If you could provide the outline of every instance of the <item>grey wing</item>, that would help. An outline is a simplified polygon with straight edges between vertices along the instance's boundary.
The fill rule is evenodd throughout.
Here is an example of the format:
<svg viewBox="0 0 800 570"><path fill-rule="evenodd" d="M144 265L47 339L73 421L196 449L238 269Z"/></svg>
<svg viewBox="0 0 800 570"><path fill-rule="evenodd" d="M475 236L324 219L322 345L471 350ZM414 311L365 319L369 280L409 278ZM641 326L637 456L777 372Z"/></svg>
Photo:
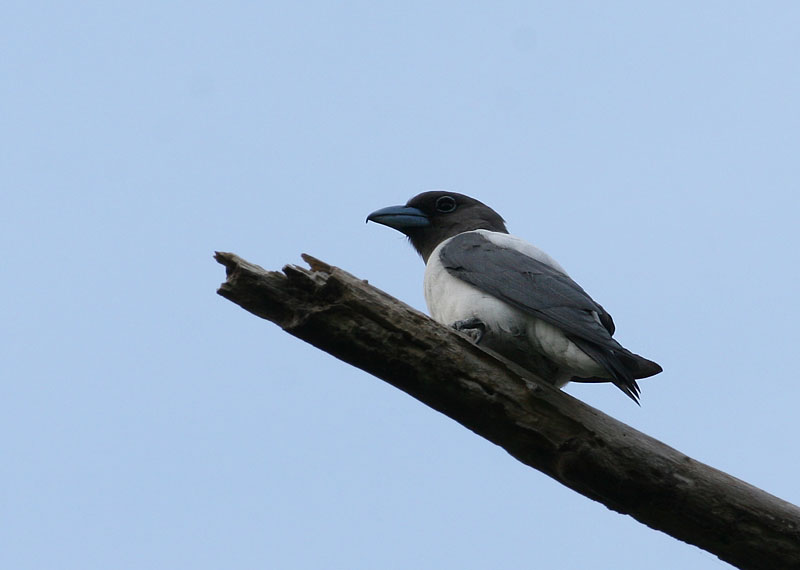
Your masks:
<svg viewBox="0 0 800 570"><path fill-rule="evenodd" d="M447 271L458 278L519 309L559 328L577 345L611 374L611 381L633 399L638 402L639 388L635 380L659 373L662 369L658 364L629 351L612 338L614 326L611 316L576 283L564 273L515 249L498 246L479 233L468 232L452 238L440 251L440 259ZM572 379L586 381L603 381L596 378Z"/></svg>
<svg viewBox="0 0 800 570"><path fill-rule="evenodd" d="M513 249L498 246L480 234L470 232L453 237L440 251L440 260L449 273L502 300L519 309L558 327L570 335L601 345L611 344L614 348L620 346L610 337L614 330L613 321L608 313L585 292L576 282L560 271L540 261Z"/></svg>

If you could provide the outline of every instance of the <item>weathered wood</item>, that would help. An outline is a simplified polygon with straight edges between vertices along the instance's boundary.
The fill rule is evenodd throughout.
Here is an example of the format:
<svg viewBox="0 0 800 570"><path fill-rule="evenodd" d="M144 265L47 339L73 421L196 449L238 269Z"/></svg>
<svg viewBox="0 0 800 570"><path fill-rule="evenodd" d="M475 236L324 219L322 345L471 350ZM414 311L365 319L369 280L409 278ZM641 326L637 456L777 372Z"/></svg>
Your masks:
<svg viewBox="0 0 800 570"><path fill-rule="evenodd" d="M217 293L315 346L386 381L507 450L511 455L580 493L649 526L704 549L743 569L800 569L800 508L706 465L610 417L472 344L467 338L340 269L305 255L310 270L288 264L282 272L267 271L230 253L216 253L216 259L227 268L227 279Z"/></svg>

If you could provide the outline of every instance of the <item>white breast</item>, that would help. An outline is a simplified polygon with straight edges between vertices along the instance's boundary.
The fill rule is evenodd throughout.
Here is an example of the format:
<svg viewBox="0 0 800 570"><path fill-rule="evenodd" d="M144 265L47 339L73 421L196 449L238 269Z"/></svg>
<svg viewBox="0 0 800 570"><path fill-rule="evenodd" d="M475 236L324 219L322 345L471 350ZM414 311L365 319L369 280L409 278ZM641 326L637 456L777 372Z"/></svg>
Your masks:
<svg viewBox="0 0 800 570"><path fill-rule="evenodd" d="M451 275L443 266L434 252L426 268L424 283L426 304L432 317L443 324L450 325L457 321L477 317L491 328L519 334L518 333L525 330L525 317L518 310L469 284Z"/></svg>

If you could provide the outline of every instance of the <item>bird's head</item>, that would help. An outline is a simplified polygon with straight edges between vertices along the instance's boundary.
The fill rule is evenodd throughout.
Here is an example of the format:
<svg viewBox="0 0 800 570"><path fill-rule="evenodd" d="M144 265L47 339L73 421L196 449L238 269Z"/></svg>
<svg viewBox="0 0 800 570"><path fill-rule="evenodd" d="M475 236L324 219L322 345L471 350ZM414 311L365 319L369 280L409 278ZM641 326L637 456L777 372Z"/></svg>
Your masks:
<svg viewBox="0 0 800 570"><path fill-rule="evenodd" d="M439 243L462 232L483 229L508 234L503 218L493 210L478 200L465 195L446 191L437 190L422 193L409 200L406 205L386 207L371 213L366 220L391 227L407 235L411 243L427 263L429 256Z"/></svg>

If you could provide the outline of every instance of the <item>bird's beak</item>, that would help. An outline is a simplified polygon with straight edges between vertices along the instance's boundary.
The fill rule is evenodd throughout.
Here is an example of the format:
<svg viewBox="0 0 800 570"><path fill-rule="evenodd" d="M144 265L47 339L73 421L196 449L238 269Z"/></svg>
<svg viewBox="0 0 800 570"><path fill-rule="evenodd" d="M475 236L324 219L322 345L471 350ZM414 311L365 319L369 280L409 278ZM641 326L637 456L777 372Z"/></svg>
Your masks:
<svg viewBox="0 0 800 570"><path fill-rule="evenodd" d="M404 232L409 229L426 227L430 225L430 221L427 215L419 209L406 206L393 206L384 208L371 213L367 218L367 222L372 221L398 230Z"/></svg>

